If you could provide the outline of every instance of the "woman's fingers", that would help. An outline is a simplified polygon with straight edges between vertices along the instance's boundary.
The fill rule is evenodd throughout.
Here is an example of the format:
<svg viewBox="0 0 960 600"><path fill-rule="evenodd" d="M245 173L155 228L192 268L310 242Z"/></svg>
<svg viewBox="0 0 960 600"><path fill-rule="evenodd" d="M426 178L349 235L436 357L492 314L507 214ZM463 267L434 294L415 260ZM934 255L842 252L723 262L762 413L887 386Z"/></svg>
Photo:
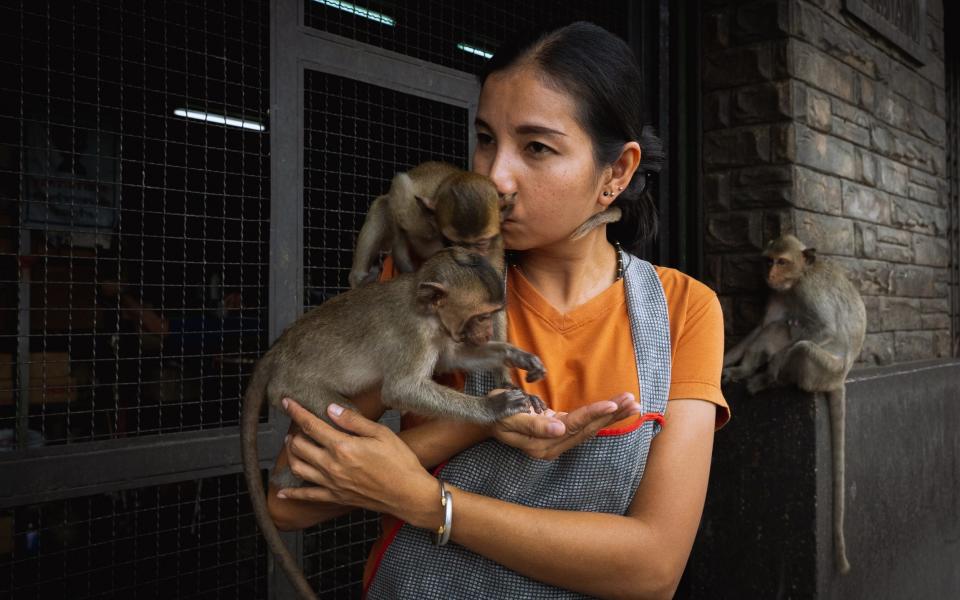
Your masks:
<svg viewBox="0 0 960 600"><path fill-rule="evenodd" d="M345 430L364 437L377 437L383 433L387 428L380 424L365 417L360 413L354 410L347 409L337 404L329 404L327 411L329 416L337 425Z"/></svg>
<svg viewBox="0 0 960 600"><path fill-rule="evenodd" d="M567 436L575 436L590 429L593 425L597 425L593 430L594 432L600 429L603 423L608 421L607 417L616 412L620 408L617 403L609 401L602 401L589 404L573 411L567 414L563 419L566 429Z"/></svg>
<svg viewBox="0 0 960 600"><path fill-rule="evenodd" d="M520 449L532 457L547 460L552 460L567 450L594 436L602 428L639 412L639 407L631 394L625 392L605 401L595 402L577 409L569 413L555 413L551 416L523 414L513 416L500 422L497 428L497 438L504 443Z"/></svg>
<svg viewBox="0 0 960 600"><path fill-rule="evenodd" d="M324 487L316 486L305 486L296 488L285 488L278 491L278 497L289 500L301 500L325 503L339 503L337 497L331 491Z"/></svg>
<svg viewBox="0 0 960 600"><path fill-rule="evenodd" d="M294 400L289 398L284 398L282 402L284 409L296 425L300 427L301 431L323 446L328 446L347 437L346 433L340 432L306 409Z"/></svg>
<svg viewBox="0 0 960 600"><path fill-rule="evenodd" d="M288 436L286 442L289 467L298 478L320 485L325 483L326 477L319 465L328 464L330 459L328 451L312 442L309 438L299 434L294 436Z"/></svg>
<svg viewBox="0 0 960 600"><path fill-rule="evenodd" d="M516 435L534 438L552 438L561 437L565 432L565 425L560 419L545 414L517 413L500 421L504 430Z"/></svg>

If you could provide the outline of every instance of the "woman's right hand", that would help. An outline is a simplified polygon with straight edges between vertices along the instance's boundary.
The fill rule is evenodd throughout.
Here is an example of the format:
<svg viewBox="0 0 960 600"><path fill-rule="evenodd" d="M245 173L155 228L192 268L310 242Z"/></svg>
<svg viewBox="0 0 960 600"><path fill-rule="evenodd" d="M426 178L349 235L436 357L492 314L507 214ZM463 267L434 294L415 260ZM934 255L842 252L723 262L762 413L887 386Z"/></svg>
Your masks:
<svg viewBox="0 0 960 600"><path fill-rule="evenodd" d="M533 458L545 460L553 460L567 450L594 436L601 429L628 417L640 413L640 407L631 393L622 393L608 400L591 403L568 413L558 413L548 410L541 414L523 413L510 416L497 422L493 428L493 436L501 442L521 450Z"/></svg>

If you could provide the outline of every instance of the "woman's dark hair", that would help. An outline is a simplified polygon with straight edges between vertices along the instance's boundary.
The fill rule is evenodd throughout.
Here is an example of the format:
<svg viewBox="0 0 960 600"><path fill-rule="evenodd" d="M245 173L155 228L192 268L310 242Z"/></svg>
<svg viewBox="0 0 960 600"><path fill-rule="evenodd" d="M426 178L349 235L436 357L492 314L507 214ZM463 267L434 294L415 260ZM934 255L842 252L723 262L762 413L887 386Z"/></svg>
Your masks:
<svg viewBox="0 0 960 600"><path fill-rule="evenodd" d="M551 83L570 95L577 105L578 121L592 139L595 159L598 165L609 165L619 157L626 142L637 141L641 148L641 162L630 183L612 203L624 212L621 220L607 226L607 237L629 248L655 236L658 226L656 205L646 185L648 171L658 172L664 156L662 144L651 126L643 126L643 82L641 72L633 53L623 40L599 26L586 22L576 22L556 30L521 36L498 49L479 76L481 86L491 74L527 63L537 68Z"/></svg>

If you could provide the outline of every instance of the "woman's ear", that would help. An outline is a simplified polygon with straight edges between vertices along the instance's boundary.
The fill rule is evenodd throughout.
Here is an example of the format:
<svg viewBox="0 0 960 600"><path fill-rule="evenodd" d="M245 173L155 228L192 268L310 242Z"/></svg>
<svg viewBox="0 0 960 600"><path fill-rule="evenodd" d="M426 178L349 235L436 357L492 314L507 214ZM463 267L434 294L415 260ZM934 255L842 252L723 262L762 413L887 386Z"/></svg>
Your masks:
<svg viewBox="0 0 960 600"><path fill-rule="evenodd" d="M639 145L636 141L632 141L625 144L621 153L617 160L612 165L612 179L611 184L615 189L619 187L626 189L638 167L641 159L641 150Z"/></svg>
<svg viewBox="0 0 960 600"><path fill-rule="evenodd" d="M640 163L641 151L639 144L635 140L625 144L619 157L605 169L604 180L600 202L603 206L608 206L629 186L630 182Z"/></svg>

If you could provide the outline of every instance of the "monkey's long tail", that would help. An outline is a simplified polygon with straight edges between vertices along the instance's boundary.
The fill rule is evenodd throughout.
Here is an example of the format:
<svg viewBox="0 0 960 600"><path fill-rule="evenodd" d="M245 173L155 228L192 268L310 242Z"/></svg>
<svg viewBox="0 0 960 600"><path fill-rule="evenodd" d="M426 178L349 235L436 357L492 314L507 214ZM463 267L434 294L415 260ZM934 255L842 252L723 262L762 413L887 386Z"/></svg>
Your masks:
<svg viewBox="0 0 960 600"><path fill-rule="evenodd" d="M245 476L252 506L256 520L267 543L300 597L306 600L316 600L316 596L294 558L284 544L277 528L269 514L259 464L257 440L260 413L266 393L268 378L266 374L272 372L262 359L255 369L244 394L241 427L242 454Z"/></svg>
<svg viewBox="0 0 960 600"><path fill-rule="evenodd" d="M847 558L844 531L845 497L845 385L841 385L838 389L826 392L830 414L832 443L833 483L833 514L834 546L837 568L842 575L849 572L851 568Z"/></svg>

